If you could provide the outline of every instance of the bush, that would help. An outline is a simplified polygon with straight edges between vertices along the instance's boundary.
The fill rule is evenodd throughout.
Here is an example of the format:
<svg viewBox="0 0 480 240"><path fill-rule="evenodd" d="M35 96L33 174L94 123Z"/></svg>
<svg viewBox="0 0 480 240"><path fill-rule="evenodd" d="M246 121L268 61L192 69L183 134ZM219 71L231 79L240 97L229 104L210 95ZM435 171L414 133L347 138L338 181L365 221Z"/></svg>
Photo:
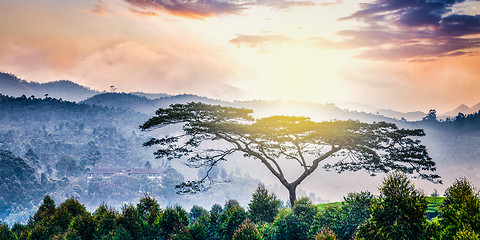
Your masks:
<svg viewBox="0 0 480 240"><path fill-rule="evenodd" d="M425 214L427 207L427 201L425 195L417 190L405 174L396 172L387 175L383 181L383 185L380 189L381 195L373 204L371 218L360 226L357 236L360 239L384 239L401 240L406 239L413 240L420 239L422 240L426 238L426 230L427 222Z"/></svg>
<svg viewBox="0 0 480 240"><path fill-rule="evenodd" d="M233 236L233 240L263 240L263 238L256 228L255 224L248 219L247 218L237 230L236 229Z"/></svg>
<svg viewBox="0 0 480 240"><path fill-rule="evenodd" d="M233 200L229 200L225 205L223 212L220 215L221 226L222 238L225 239L232 239L233 235L235 231L243 222L247 217L246 211L241 207L237 201Z"/></svg>
<svg viewBox="0 0 480 240"><path fill-rule="evenodd" d="M276 234L276 238L279 240L291 240L296 239L301 240L308 239L308 234L311 226L318 212L317 206L314 206L310 199L305 197L297 200L292 210L289 209L281 210L278 215L273 224L277 231Z"/></svg>
<svg viewBox="0 0 480 240"><path fill-rule="evenodd" d="M439 206L440 217L439 221L441 226L443 229L441 235L442 239L451 239L458 234L472 236L466 232L471 232L477 235L480 231L480 205L478 193L470 182L463 178L456 180L453 185L446 190L444 202Z"/></svg>
<svg viewBox="0 0 480 240"><path fill-rule="evenodd" d="M314 240L336 240L338 239L335 233L331 230L327 228L325 229L326 228L322 229L315 235Z"/></svg>
<svg viewBox="0 0 480 240"><path fill-rule="evenodd" d="M358 226L365 222L370 217L371 211L371 207L374 197L370 192L366 191L365 192L355 193L349 193L344 199L344 200L340 206L330 206L326 208L316 216L315 221L312 227L310 235L313 236L322 228L328 228L334 232L337 235L338 239L345 240L352 239L356 233Z"/></svg>
<svg viewBox="0 0 480 240"><path fill-rule="evenodd" d="M166 239L170 238L177 234L183 232L189 224L188 215L186 211L180 206L172 207L167 207L160 215L156 223L161 230L162 236L165 240Z"/></svg>
<svg viewBox="0 0 480 240"><path fill-rule="evenodd" d="M0 239L5 240L15 240L14 235L10 230L7 224L6 224L0 220Z"/></svg>
<svg viewBox="0 0 480 240"><path fill-rule="evenodd" d="M275 240L276 238L276 232L278 231L276 227L272 224L274 223L262 223L264 224L259 224L257 225L257 229L262 236L264 240Z"/></svg>
<svg viewBox="0 0 480 240"><path fill-rule="evenodd" d="M252 196L252 199L248 205L249 207L249 216L252 221L256 223L262 222L266 222L270 223L273 222L278 213L282 203L276 196L275 194L270 194L263 184L259 184Z"/></svg>
<svg viewBox="0 0 480 240"><path fill-rule="evenodd" d="M189 219L191 224L195 223L198 218L203 215L207 215L208 213L208 211L200 206L194 205L190 211L189 215Z"/></svg>

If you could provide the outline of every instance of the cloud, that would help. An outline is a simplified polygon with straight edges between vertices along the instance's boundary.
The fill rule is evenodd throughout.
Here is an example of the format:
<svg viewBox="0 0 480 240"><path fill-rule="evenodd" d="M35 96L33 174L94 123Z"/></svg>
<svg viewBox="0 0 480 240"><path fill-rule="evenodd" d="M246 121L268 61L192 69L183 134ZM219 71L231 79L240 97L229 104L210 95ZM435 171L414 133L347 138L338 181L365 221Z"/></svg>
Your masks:
<svg viewBox="0 0 480 240"><path fill-rule="evenodd" d="M282 10L300 6L314 6L316 3L309 1L283 0L252 0L248 1L238 0L124 0L133 6L142 9L150 9L161 10L173 15L197 19L202 19L213 16L225 14L238 14L253 6L263 6L275 9L282 9Z"/></svg>
<svg viewBox="0 0 480 240"><path fill-rule="evenodd" d="M94 7L94 8L89 11L92 13L97 14L103 16L105 16L107 13L104 2L101 0L97 0L97 2Z"/></svg>
<svg viewBox="0 0 480 240"><path fill-rule="evenodd" d="M268 46L268 45L277 44L284 44L282 43L292 44L296 42L296 40L292 38L282 35L253 35L237 34L237 35L234 39L230 40L230 43L234 44L238 47L240 47L244 45L251 48L264 48Z"/></svg>
<svg viewBox="0 0 480 240"><path fill-rule="evenodd" d="M354 20L364 22L367 26L351 30L344 30L337 33L347 38L346 40L331 44L339 47L354 48L366 48L357 57L375 60L420 60L426 57L441 57L457 55L463 52L475 52L471 49L480 47L480 39L478 35L480 31L480 15L455 14L453 9L460 3L467 4L474 4L474 0L379 0L374 3L364 3L360 5L361 9L349 16L338 19L341 20Z"/></svg>
<svg viewBox="0 0 480 240"><path fill-rule="evenodd" d="M330 6L339 4L343 3L343 0L337 0L333 2L328 2L320 3L321 6Z"/></svg>
<svg viewBox="0 0 480 240"><path fill-rule="evenodd" d="M145 17L152 16L158 16L158 14L154 12L148 11L142 11L134 9L130 9L130 11L137 14L141 16L147 16Z"/></svg>
<svg viewBox="0 0 480 240"><path fill-rule="evenodd" d="M100 6L99 5L95 6L95 8L89 11L95 14L102 15L102 16L106 15L106 11Z"/></svg>

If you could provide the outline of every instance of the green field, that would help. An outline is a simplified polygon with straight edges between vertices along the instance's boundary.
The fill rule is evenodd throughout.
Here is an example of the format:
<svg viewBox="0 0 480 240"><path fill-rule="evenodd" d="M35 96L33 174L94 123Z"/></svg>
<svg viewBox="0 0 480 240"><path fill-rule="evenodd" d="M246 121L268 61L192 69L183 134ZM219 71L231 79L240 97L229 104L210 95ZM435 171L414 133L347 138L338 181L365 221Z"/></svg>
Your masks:
<svg viewBox="0 0 480 240"><path fill-rule="evenodd" d="M428 205L426 213L427 213L427 219L431 219L438 215L438 209L439 205L443 202L445 198L443 197L427 197ZM329 203L325 203L316 205L319 210L321 211L330 206L340 206L342 202L333 202Z"/></svg>

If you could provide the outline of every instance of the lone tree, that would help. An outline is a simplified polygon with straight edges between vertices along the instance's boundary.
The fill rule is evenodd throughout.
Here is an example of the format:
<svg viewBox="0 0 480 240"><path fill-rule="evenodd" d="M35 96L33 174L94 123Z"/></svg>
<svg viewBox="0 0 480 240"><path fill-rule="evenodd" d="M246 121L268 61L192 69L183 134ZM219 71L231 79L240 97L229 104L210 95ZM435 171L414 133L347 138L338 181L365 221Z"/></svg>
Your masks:
<svg viewBox="0 0 480 240"><path fill-rule="evenodd" d="M144 143L144 146L160 145L159 149L154 153L157 158L176 159L185 159L186 166L198 168L205 166L208 168L204 177L196 181L188 181L178 185L176 190L180 193L192 193L208 189L214 181L209 175L212 168L232 154L238 152L258 160L274 175L289 192L292 207L296 199L296 187L322 164L324 169L339 172L365 170L372 175L376 173L394 170L410 174L416 174L414 177L440 182L438 175L424 173L427 171L435 171L435 164L428 155L426 148L415 137L425 136L423 129L400 129L393 123L380 122L371 124L352 120L315 122L306 117L276 116L257 119L252 117L253 110L192 102L187 104L174 104L167 108L159 108L153 116L139 128L143 130L151 130L169 125L181 125L183 133L173 136L166 136L160 139L154 138ZM282 164L284 160L296 162L301 170L301 174L293 181L287 180ZM335 159L335 164L323 164L329 158ZM217 141L222 141L229 144L218 144Z"/></svg>

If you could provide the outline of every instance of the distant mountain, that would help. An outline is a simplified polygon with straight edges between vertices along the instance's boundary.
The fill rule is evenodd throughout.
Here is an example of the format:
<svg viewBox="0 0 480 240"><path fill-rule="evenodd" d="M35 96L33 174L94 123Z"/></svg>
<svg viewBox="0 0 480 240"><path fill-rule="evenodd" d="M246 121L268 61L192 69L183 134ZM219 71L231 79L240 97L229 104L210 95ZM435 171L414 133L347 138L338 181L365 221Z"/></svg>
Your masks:
<svg viewBox="0 0 480 240"><path fill-rule="evenodd" d="M425 113L420 111L408 112L402 112L389 109L380 109L376 107L368 105L358 103L354 102L342 102L338 104L336 104L336 105L343 109L347 109L353 111L358 111L368 113L370 113L400 120L400 119L404 118L408 121L419 121L428 114Z"/></svg>
<svg viewBox="0 0 480 240"><path fill-rule="evenodd" d="M164 93L150 93L136 92L132 92L130 93L138 96L142 96L152 100L164 97L172 96L171 95Z"/></svg>
<svg viewBox="0 0 480 240"><path fill-rule="evenodd" d="M480 103L477 104L471 107L465 106L467 105L462 104L453 110L445 113L441 114L441 116L450 117L454 117L458 115L458 113L470 114L473 113L480 111Z"/></svg>
<svg viewBox="0 0 480 240"><path fill-rule="evenodd" d="M128 93L102 93L89 98L81 102L82 103L90 105L103 106L117 108L132 109L139 112L145 113L149 112L153 112L155 108L154 101L147 98L143 96L140 96Z"/></svg>
<svg viewBox="0 0 480 240"><path fill-rule="evenodd" d="M26 82L28 81L18 78L16 75L2 72L0 72L0 94L18 97L24 95L28 97L32 95L36 97L44 97L47 93L49 97L58 98L62 98L63 100L74 101L80 101L93 96L99 93L98 91L92 90L87 87L78 84L67 80L62 80L46 83Z"/></svg>
<svg viewBox="0 0 480 240"><path fill-rule="evenodd" d="M202 102L212 104L221 104L225 105L227 103L224 102L194 95L186 94L172 96L168 95L167 96L154 99L150 99L145 96L141 96L142 93L104 93L96 95L85 100L81 102L85 104L118 108L130 109L132 110L151 115L159 108L165 108L172 104L180 103L197 102ZM155 94L144 94L147 95L152 96Z"/></svg>
<svg viewBox="0 0 480 240"><path fill-rule="evenodd" d="M389 109L378 109L376 113L381 115L397 119L401 119L404 118L409 121L419 121L423 119L423 118L428 114L420 111L411 112L407 112L405 113Z"/></svg>
<svg viewBox="0 0 480 240"><path fill-rule="evenodd" d="M336 103L337 106L342 109L347 109L353 111L365 112L370 113L375 113L379 108L377 107L359 103L355 102L339 102L341 103Z"/></svg>

